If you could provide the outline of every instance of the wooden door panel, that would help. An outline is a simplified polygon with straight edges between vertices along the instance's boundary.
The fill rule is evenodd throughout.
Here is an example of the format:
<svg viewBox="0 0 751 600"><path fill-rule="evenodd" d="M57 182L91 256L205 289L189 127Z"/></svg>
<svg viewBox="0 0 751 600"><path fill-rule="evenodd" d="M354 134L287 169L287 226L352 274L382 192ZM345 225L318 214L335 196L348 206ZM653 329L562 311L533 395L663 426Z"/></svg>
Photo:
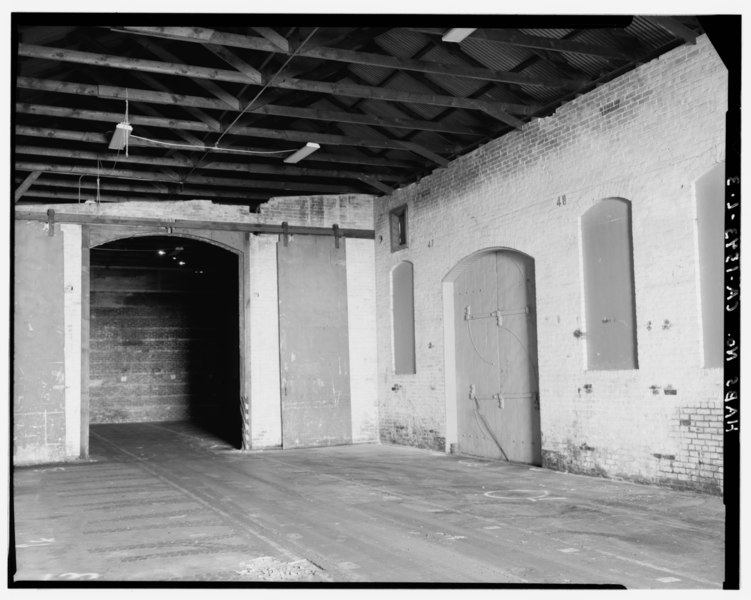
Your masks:
<svg viewBox="0 0 751 600"><path fill-rule="evenodd" d="M533 464L541 463L535 310L534 265L532 259L516 252L500 251L477 257L457 278L454 285L459 449L462 453ZM473 384L477 400L470 399L470 388Z"/></svg>
<svg viewBox="0 0 751 600"><path fill-rule="evenodd" d="M349 373L346 273L346 253L344 239L337 250L331 237L295 236L286 247L279 243L278 252L280 349L282 388L282 439L284 448L322 446L351 443L351 407Z"/></svg>
<svg viewBox="0 0 751 600"><path fill-rule="evenodd" d="M503 401L501 435L506 453L510 461L537 464L541 463L538 392L535 294L534 285L534 262L527 256L512 252L498 252L496 256L501 317L501 325L499 329L501 362L501 393Z"/></svg>
<svg viewBox="0 0 751 600"><path fill-rule="evenodd" d="M455 281L455 330L457 370L457 395L459 427L459 448L462 453L479 456L502 458L502 454L488 433L482 419L483 417L493 430L498 426L491 423L497 410L491 397L499 390L498 357L498 338L493 317L480 318L480 315L492 313L497 305L497 294L495 258L492 253L476 258ZM470 385L474 385L477 402L470 398Z"/></svg>

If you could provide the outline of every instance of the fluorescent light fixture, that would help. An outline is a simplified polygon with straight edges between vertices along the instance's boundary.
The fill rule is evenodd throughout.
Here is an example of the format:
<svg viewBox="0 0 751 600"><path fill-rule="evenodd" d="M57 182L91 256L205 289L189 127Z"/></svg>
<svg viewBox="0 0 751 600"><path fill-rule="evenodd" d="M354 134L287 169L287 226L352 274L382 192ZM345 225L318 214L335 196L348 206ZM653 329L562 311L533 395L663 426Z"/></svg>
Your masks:
<svg viewBox="0 0 751 600"><path fill-rule="evenodd" d="M122 150L126 145L129 136L132 131L132 126L124 122L117 125L109 145L109 148L113 150Z"/></svg>
<svg viewBox="0 0 751 600"><path fill-rule="evenodd" d="M472 34L477 28L453 28L448 31L442 36L442 40L445 42L459 43Z"/></svg>
<svg viewBox="0 0 751 600"><path fill-rule="evenodd" d="M319 144L312 142L308 142L305 146L301 148L294 153L288 157L284 159L284 163L296 163L305 158L320 148Z"/></svg>

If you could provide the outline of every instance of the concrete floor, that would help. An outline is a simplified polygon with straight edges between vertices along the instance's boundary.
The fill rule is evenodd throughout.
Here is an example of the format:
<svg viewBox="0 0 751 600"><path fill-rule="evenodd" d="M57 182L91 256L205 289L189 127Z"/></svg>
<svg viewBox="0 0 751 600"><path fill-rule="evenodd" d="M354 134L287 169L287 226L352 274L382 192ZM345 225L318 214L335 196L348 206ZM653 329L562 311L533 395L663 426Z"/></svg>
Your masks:
<svg viewBox="0 0 751 600"><path fill-rule="evenodd" d="M720 588L723 582L724 509L721 498L560 473L501 462L479 460L402 447L373 445L243 453L187 423L92 426L90 463L20 468L14 471L15 535L18 568L14 581L257 581L617 584L632 588Z"/></svg>

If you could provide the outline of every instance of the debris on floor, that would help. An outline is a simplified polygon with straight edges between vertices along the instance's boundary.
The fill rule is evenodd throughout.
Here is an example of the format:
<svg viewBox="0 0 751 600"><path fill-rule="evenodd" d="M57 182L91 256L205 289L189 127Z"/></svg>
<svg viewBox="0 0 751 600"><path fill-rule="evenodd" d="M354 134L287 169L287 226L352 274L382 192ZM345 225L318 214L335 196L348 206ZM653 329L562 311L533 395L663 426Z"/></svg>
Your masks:
<svg viewBox="0 0 751 600"><path fill-rule="evenodd" d="M290 562L283 562L270 556L264 556L249 561L242 570L235 572L244 579L256 581L332 581L331 577L327 576L324 571L312 563L303 559Z"/></svg>

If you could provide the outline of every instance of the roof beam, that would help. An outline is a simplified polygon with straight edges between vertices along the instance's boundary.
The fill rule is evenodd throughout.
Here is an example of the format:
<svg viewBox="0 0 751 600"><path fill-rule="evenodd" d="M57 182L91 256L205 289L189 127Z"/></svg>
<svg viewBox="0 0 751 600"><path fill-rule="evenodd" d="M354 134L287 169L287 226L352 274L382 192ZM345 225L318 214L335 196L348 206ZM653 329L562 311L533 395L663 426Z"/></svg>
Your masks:
<svg viewBox="0 0 751 600"><path fill-rule="evenodd" d="M255 83L259 85L266 83L271 87L286 89L377 100L462 108L470 110L481 110L497 118L500 113L507 112L524 115L530 115L539 110L540 106L499 102L491 103L459 97L435 94L423 94L363 85L325 82L282 77L264 82L262 78L252 77L246 72L225 70L117 56L23 44L19 44L18 54L21 56L105 67L149 72L193 78L195 77L237 83Z"/></svg>
<svg viewBox="0 0 751 600"><path fill-rule="evenodd" d="M333 185L299 182L247 179L192 175L186 179L185 183L218 187L242 188L247 190L261 188L293 190L303 193L355 193L361 190L353 185ZM103 172L95 167L86 167L78 165L58 165L47 163L17 161L15 165L16 169L24 171L36 171L74 175L87 175L100 176L104 179L127 179L147 181L157 181L178 184L182 182L160 172L120 169L113 173Z"/></svg>
<svg viewBox="0 0 751 600"><path fill-rule="evenodd" d="M126 92L130 100L172 105L177 104L183 105L183 101L194 104L191 99L204 100L210 103L219 103L219 101L197 97L179 96L166 93L120 87L91 85L25 78L18 78L18 86L81 95L125 100ZM232 130L232 135L236 135L272 139L282 139L299 143L315 141L321 144L366 147L395 150L403 150L401 143L397 140L370 138L360 138L349 136L319 133L296 130L270 129L251 127L237 127ZM432 144L428 149L434 152L450 154L459 151L459 146ZM212 131L206 124L206 131Z"/></svg>
<svg viewBox="0 0 751 600"><path fill-rule="evenodd" d="M374 178L363 175L358 178L365 183L371 186L388 195L394 192L394 189L386 185Z"/></svg>
<svg viewBox="0 0 751 600"><path fill-rule="evenodd" d="M399 58L384 54L372 53L320 46L318 47L305 47L297 51L297 56L326 60L412 71L448 76L535 86L556 87L567 87L581 85L579 81L558 77L538 77L509 72L504 72L462 65L444 64L427 61ZM219 46L235 47L268 52L280 52L279 48L265 40L248 36L224 33L209 29L193 28L147 27L124 27L129 32L197 43L209 43Z"/></svg>
<svg viewBox="0 0 751 600"><path fill-rule="evenodd" d="M433 162L442 166L446 166L448 161L434 152L415 143L403 144L403 148L427 158ZM219 47L217 54L236 68L242 71L246 68L251 68L240 59L229 49ZM388 139L388 135L383 137Z"/></svg>
<svg viewBox="0 0 751 600"><path fill-rule="evenodd" d="M471 135L482 136L488 132L475 127L452 126L441 122L404 118L391 118L372 116L361 113L357 113L309 108L303 108L270 104L257 109L250 107L248 113L269 115L320 121L358 124L400 129L431 131L461 135Z"/></svg>
<svg viewBox="0 0 751 600"><path fill-rule="evenodd" d="M194 82L217 98L223 101L227 106L227 108L237 110L239 106L239 100L212 81L198 78L191 78ZM181 61L178 57L148 38L138 37L137 42L162 60L177 62Z"/></svg>
<svg viewBox="0 0 751 600"><path fill-rule="evenodd" d="M206 28L192 27L156 27L124 26L126 27L111 28L115 31L121 31L137 34L182 41L198 43L206 43L243 48L245 49L276 53L280 52L280 48L275 44L261 37L257 37L231 33L222 32Z"/></svg>
<svg viewBox="0 0 751 600"><path fill-rule="evenodd" d="M382 67L399 70L493 82L556 88L561 87L570 87L577 84L576 80L554 77L537 77L511 72L493 70L464 65L445 64L414 59L398 58L383 54L327 48L316 48L302 51L298 55L313 58L318 58L322 60L337 61L353 64Z"/></svg>
<svg viewBox="0 0 751 600"><path fill-rule="evenodd" d="M24 114L39 115L114 123L122 117L119 113L85 110L63 107L18 103L16 107L16 114ZM409 169L414 168L415 163L378 157L356 156L349 152L345 155L329 154L318 152L311 160L318 162L326 162ZM202 123L195 121L178 120L162 117L143 116L131 113L128 118L131 125L139 125L169 129L179 133L185 130L193 130L201 132L209 132L216 131ZM261 148L234 147L231 150L252 150L261 151L268 150ZM201 145L200 140L193 138Z"/></svg>
<svg viewBox="0 0 751 600"><path fill-rule="evenodd" d="M287 232L300 235L312 235L333 236L333 230L327 227L291 226L276 225L263 223L205 221L184 219L176 220L142 217L131 217L111 215L101 215L86 213L75 212L71 213L55 213L56 222L154 226L186 229L206 229L238 231L279 234ZM339 228L339 235L343 237L366 239L374 239L376 233L371 229L361 229ZM32 220L47 221L49 216L40 210L15 210L15 220Z"/></svg>
<svg viewBox="0 0 751 600"><path fill-rule="evenodd" d="M149 60L120 56L26 44L19 44L18 49L19 56L111 68L117 68L132 71L139 71L159 74L230 82L243 84L248 83L259 85L263 84L261 75L251 78L247 75L234 71L174 63Z"/></svg>
<svg viewBox="0 0 751 600"><path fill-rule="evenodd" d="M29 189L34 183L41 174L41 171L32 171L24 180L15 191L15 202L18 202L26 193L27 195Z"/></svg>
<svg viewBox="0 0 751 600"><path fill-rule="evenodd" d="M271 193L243 192L236 195L209 193L200 192L189 195L194 199L200 200L204 199L231 200L238 202L254 203L266 200L272 195ZM99 200L103 202L155 201L164 201L165 197L153 196L137 196L112 193L102 187L99 192ZM36 190L28 193L26 197L51 198L62 200L70 200L78 202L87 198L77 192L71 192L56 190ZM154 194L154 190L143 189L137 191L144 194ZM181 196L187 194L180 192ZM92 189L87 185L87 190ZM107 188L113 188L109 184ZM87 195L92 194L88 190Z"/></svg>
<svg viewBox="0 0 751 600"><path fill-rule="evenodd" d="M248 80L252 82L256 79L264 80L263 75L257 70L238 57L230 50L223 46L211 44L203 44L204 47L232 66L235 70L248 77Z"/></svg>
<svg viewBox="0 0 751 600"><path fill-rule="evenodd" d="M288 40L273 29L269 27L253 27L254 30L278 48L282 53L290 53L290 46Z"/></svg>
<svg viewBox="0 0 751 600"><path fill-rule="evenodd" d="M115 161L119 164L137 164L183 168L194 168L194 162L188 158L174 156L157 157L138 155L131 152L128 156L113 157L111 153L104 153L82 150L40 147L20 144L15 146L16 154L86 160ZM278 165L255 163L223 162L214 160L203 163L201 168L210 170L232 171L249 174L278 175L290 177L310 177L358 179L361 173L354 171L346 171L327 169L309 168L283 164ZM47 130L43 128L17 127L16 134L48 138L77 140L96 143L98 137L105 141L107 136L100 134L55 130ZM384 180L402 181L405 176L391 173L383 173L378 176ZM131 139L130 147L150 145L140 140Z"/></svg>
<svg viewBox="0 0 751 600"><path fill-rule="evenodd" d="M186 186L168 185L152 182L142 185L109 181L100 186L103 191L130 192L146 194L152 194L156 193L189 196L196 198L221 198L229 196L233 198L255 200L267 199L270 194L250 191L231 191L220 192L215 188L209 189L193 188ZM74 189L82 188L91 189L96 189L96 184L93 180L67 178L54 178L46 177L42 185L55 188Z"/></svg>
<svg viewBox="0 0 751 600"><path fill-rule="evenodd" d="M36 190L27 194L28 197L44 198L62 200L67 200L79 202L88 200L89 198L73 192L68 192L53 190ZM148 197L115 195L104 193L100 190L99 195L99 199L103 202L124 202L137 200L146 201L159 201L158 197Z"/></svg>
<svg viewBox="0 0 751 600"><path fill-rule="evenodd" d="M473 110L485 111L490 108L500 111L506 111L524 115L532 115L540 106L500 102L492 103L460 97L432 94L424 94L357 84L334 83L304 80L292 78L282 78L271 83L274 87L286 89L352 97L386 101L458 108Z"/></svg>
<svg viewBox="0 0 751 600"><path fill-rule="evenodd" d="M104 85L94 85L61 81L57 80L22 77L18 77L16 83L19 88L45 91L120 100L139 101L148 103L194 107L222 110L226 110L226 104L222 101L211 98L146 90Z"/></svg>

